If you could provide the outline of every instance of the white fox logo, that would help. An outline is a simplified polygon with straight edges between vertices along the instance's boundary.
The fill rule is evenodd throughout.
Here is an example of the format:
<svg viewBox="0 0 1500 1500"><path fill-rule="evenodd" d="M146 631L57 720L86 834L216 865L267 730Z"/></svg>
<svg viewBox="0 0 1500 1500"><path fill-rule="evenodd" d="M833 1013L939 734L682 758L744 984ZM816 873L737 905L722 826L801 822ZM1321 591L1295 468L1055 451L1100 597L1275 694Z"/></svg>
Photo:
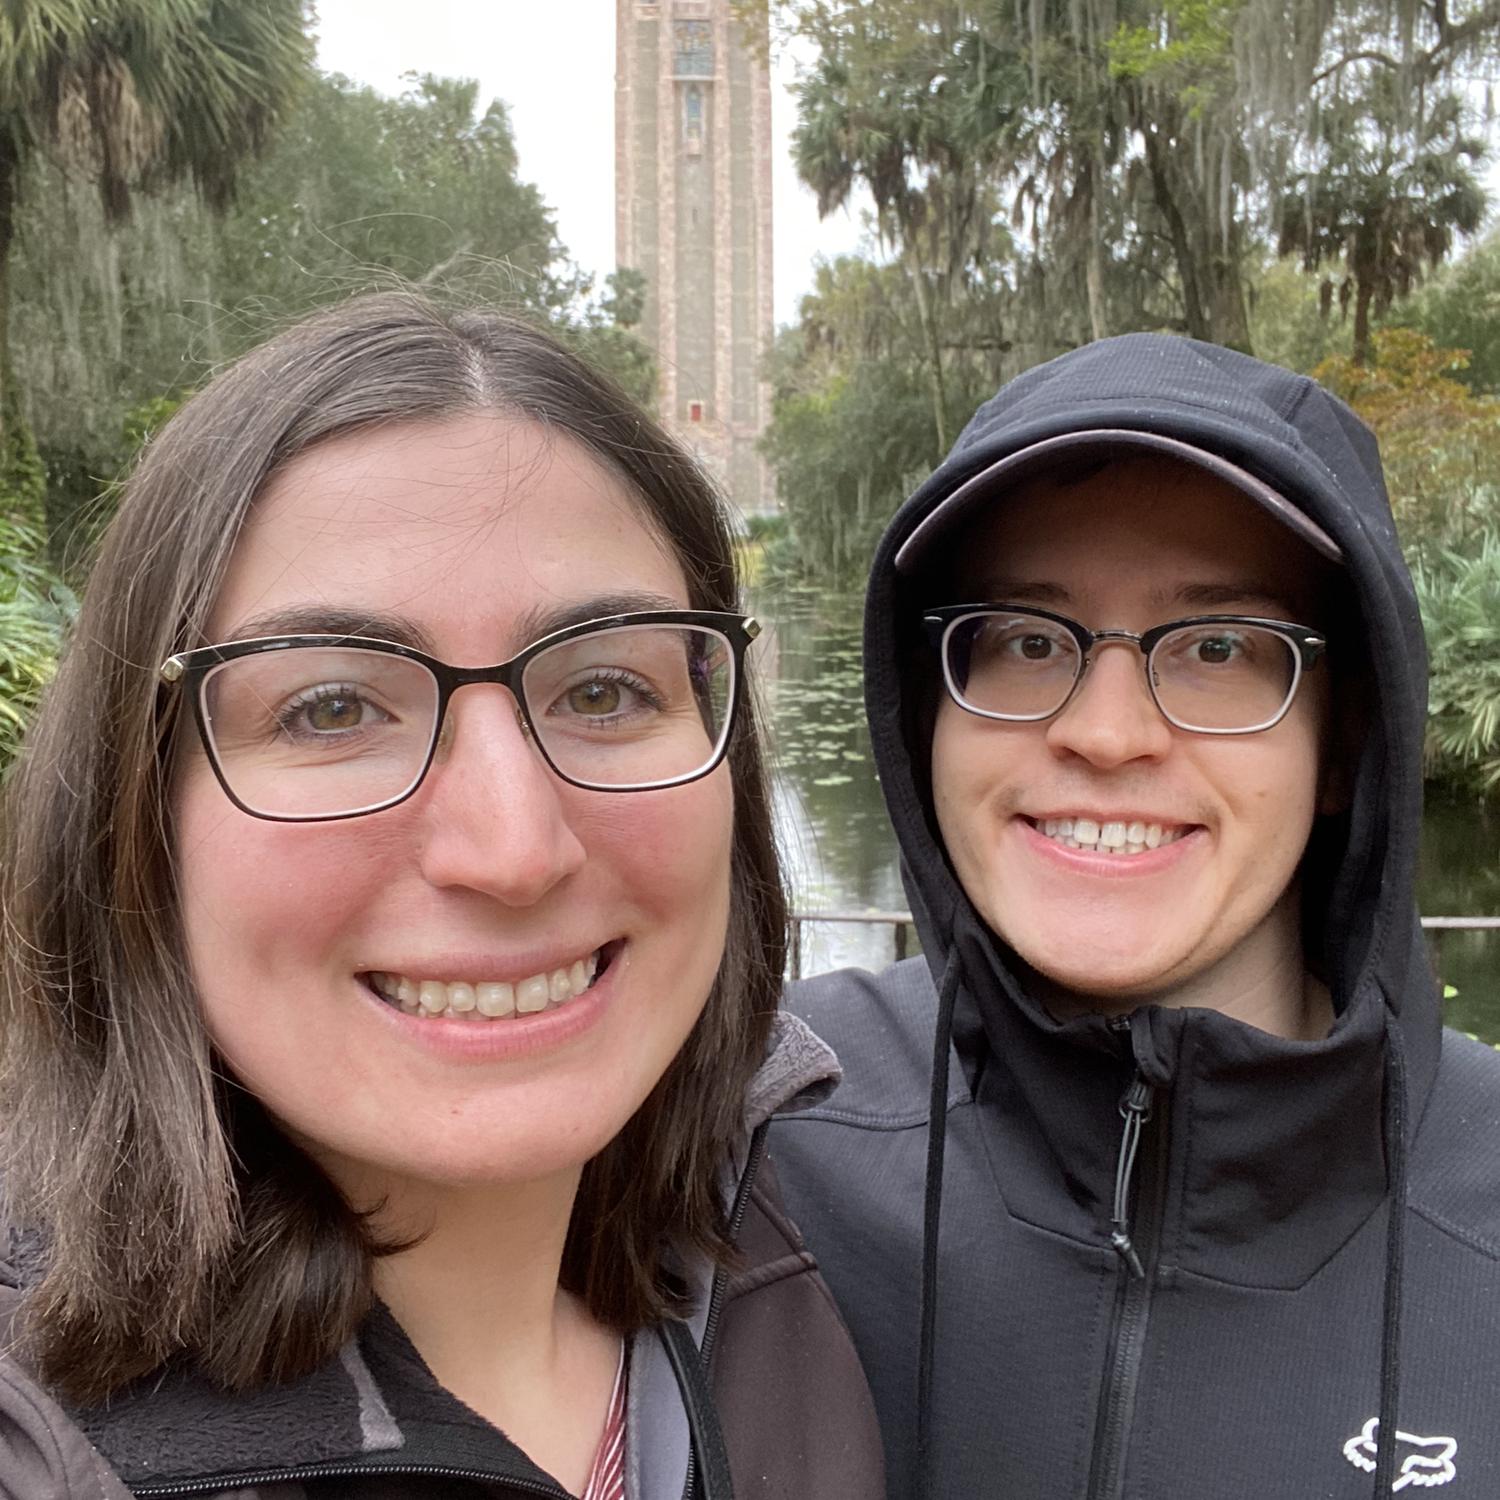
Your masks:
<svg viewBox="0 0 1500 1500"><path fill-rule="evenodd" d="M1447 1484L1456 1477L1455 1459L1457 1448L1457 1440L1450 1437L1424 1438L1398 1430L1396 1434L1397 1442L1415 1450L1403 1458L1392 1491L1399 1491L1409 1486L1434 1487ZM1344 1456L1355 1466L1367 1472L1375 1472L1379 1418L1370 1418L1357 1435L1346 1442L1343 1448Z"/></svg>

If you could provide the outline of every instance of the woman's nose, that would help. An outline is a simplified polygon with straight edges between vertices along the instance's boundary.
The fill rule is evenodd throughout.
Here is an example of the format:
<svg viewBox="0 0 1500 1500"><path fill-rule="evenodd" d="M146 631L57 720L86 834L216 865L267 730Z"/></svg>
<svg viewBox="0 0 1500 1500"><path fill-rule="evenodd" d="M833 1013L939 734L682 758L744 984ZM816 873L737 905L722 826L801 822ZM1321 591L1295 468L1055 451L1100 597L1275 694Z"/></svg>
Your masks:
<svg viewBox="0 0 1500 1500"><path fill-rule="evenodd" d="M438 887L469 887L510 906L531 906L584 865L587 855L569 813L574 791L553 773L528 733L513 698L504 688L484 686L465 690L452 701L426 780L418 794L422 819L422 867L428 881Z"/></svg>
<svg viewBox="0 0 1500 1500"><path fill-rule="evenodd" d="M1063 709L1047 723L1047 742L1056 752L1076 754L1096 766L1105 769L1141 758L1158 759L1168 753L1173 743L1171 727L1157 707L1145 679L1142 656L1134 642L1098 642L1074 694Z"/></svg>

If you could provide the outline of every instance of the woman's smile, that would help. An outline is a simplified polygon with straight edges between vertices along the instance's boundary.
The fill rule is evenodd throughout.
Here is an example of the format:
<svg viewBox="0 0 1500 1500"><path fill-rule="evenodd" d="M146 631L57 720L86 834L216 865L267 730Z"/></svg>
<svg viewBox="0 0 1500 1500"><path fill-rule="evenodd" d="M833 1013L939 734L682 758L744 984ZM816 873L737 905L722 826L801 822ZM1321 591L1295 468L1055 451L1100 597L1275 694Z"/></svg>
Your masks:
<svg viewBox="0 0 1500 1500"><path fill-rule="evenodd" d="M513 981L470 978L455 980L415 978L408 972L372 970L364 979L377 994L406 1013L427 1018L447 1017L468 1020L492 1020L535 1014L563 1004L583 994L593 984L600 965L601 950L591 951L586 955ZM495 973L502 965L489 965L486 972Z"/></svg>

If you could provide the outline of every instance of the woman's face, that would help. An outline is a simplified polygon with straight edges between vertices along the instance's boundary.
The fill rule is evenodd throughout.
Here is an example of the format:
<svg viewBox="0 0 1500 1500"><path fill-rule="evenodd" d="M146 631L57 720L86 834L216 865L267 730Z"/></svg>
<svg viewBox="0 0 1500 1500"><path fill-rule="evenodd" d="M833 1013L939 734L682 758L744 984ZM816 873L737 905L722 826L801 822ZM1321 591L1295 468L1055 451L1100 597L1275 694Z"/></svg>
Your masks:
<svg viewBox="0 0 1500 1500"><path fill-rule="evenodd" d="M177 851L189 955L212 1038L238 1079L354 1194L398 1192L401 1180L459 1185L533 1180L575 1170L618 1132L663 1073L699 1016L721 960L728 913L732 798L727 766L683 787L626 794L580 790L557 779L525 736L508 690L488 683L458 690L426 781L400 806L342 822L280 823L253 818L229 803L193 735L177 783ZM483 415L358 433L325 443L286 466L256 501L210 621L212 641L318 630L354 614L456 666L505 661L556 624L629 608L690 607L683 571L619 479L572 441L519 420ZM445 1014L409 1013L388 997L404 979L415 993L453 1001ZM501 1011L513 999L518 1013L489 1018L470 995ZM598 976L582 994L566 995L597 963Z"/></svg>

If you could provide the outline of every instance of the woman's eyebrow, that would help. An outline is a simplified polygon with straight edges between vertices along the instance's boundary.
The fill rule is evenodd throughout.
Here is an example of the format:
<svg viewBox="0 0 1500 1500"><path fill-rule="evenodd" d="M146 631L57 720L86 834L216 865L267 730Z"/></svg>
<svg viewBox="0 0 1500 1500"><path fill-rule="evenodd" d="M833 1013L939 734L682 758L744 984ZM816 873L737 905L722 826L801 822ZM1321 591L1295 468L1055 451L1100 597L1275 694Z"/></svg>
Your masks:
<svg viewBox="0 0 1500 1500"><path fill-rule="evenodd" d="M534 606L517 617L514 627L518 647L560 630L601 618L623 614L684 609L682 600L654 593L633 591L600 594L550 607Z"/></svg>
<svg viewBox="0 0 1500 1500"><path fill-rule="evenodd" d="M423 628L408 617L398 614L315 605L304 605L266 612L243 621L232 632L232 640L251 640L270 636L315 634L353 637L386 641L408 646L431 654L431 639Z"/></svg>
<svg viewBox="0 0 1500 1500"><path fill-rule="evenodd" d="M418 622L400 614L314 605L305 605L265 612L237 624L229 640L252 640L267 636L317 634L388 641L436 655L430 634ZM552 606L533 606L508 623L507 632L516 650L551 633L595 619L629 613L682 609L682 601L657 593L632 591L601 594Z"/></svg>

